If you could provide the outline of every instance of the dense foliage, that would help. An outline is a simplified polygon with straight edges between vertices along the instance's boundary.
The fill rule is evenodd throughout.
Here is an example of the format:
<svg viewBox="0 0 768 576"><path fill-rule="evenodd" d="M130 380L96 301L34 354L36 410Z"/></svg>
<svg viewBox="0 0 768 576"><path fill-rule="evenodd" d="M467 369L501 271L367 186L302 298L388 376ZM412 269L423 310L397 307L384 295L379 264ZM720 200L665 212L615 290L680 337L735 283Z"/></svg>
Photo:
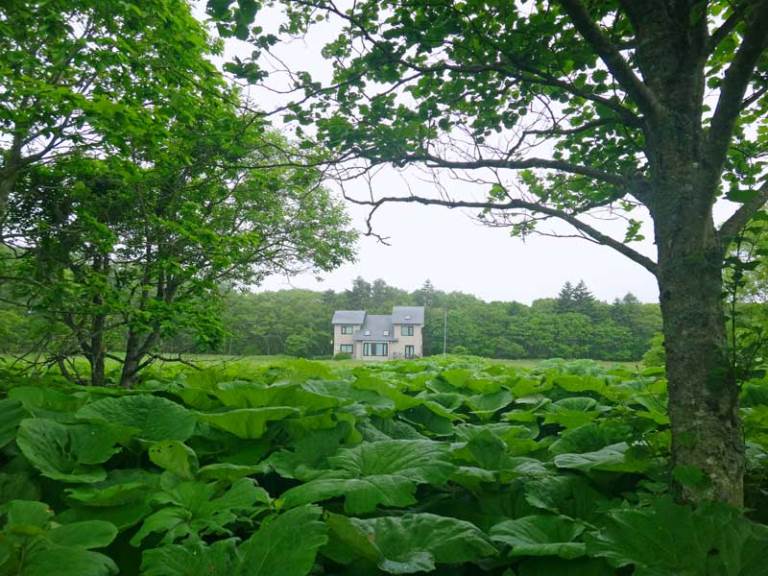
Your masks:
<svg viewBox="0 0 768 576"><path fill-rule="evenodd" d="M142 369L155 361L163 341L183 332L204 346L212 347L221 337L220 313L222 284L258 284L267 274L312 269L326 272L351 257L355 237L341 203L324 187L319 170L292 166L293 147L245 104L209 60L219 49L182 0L157 0L143 10L130 4L111 7L98 2L14 4L0 11L0 32L9 25L1 19L17 17L53 30L48 56L20 54L31 40L27 29L9 31L2 40L8 48L0 57L0 66L14 71L6 88L14 94L0 111L0 273L3 302L22 324L17 331L6 323L14 317L6 315L1 323L30 363L55 364L72 379L105 384L107 359L121 363L120 384L130 387ZM91 368L82 374L72 357L84 355ZM54 152L32 134L49 134ZM27 65L46 80L33 82L26 74ZM165 21L161 9L174 12ZM146 37L133 38L140 29ZM114 27L113 19L126 20Z"/></svg>
<svg viewBox="0 0 768 576"><path fill-rule="evenodd" d="M0 573L22 576L140 574L161 576L409 574L539 576L554 574L664 576L755 576L767 574L768 500L760 484L768 475L768 381L753 381L742 389L749 455L748 498L752 521L723 505L710 504L694 509L673 503L670 492L671 476L694 490L706 487L706 477L697 469L667 467L670 439L665 380L652 371L644 374L600 369L592 362L547 361L531 372L477 359L447 358L364 366L302 361L226 366L202 372L159 373L133 391L6 378L6 397L0 401L0 440L3 462L0 472Z"/></svg>
<svg viewBox="0 0 768 576"><path fill-rule="evenodd" d="M350 199L371 209L370 216L393 203L474 209L483 221L523 236L532 232L580 237L611 248L651 272L658 281L670 388L670 414L675 462L703 468L713 482L710 497L741 504L745 464L739 408L739 374L726 333L722 275L731 243L768 201L768 73L768 0L649 0L641 2L568 0L502 1L362 0L341 4L333 0L208 0L208 11L222 34L253 43L251 59L233 61L229 69L252 81L271 81L271 89L295 95L282 109L310 150L318 143L330 149L335 171L345 177L375 174L380 166L415 167L484 187L485 197L440 181L437 190L404 185L401 192L374 186ZM316 33L332 75L280 62L277 71L265 54L299 35ZM643 219L651 223L656 253L649 254L631 244L644 236ZM722 198L738 204L722 224L714 206ZM261 10L283 14L280 24L265 30ZM627 224L623 238L602 223L607 217ZM546 225L556 219L563 227Z"/></svg>
<svg viewBox="0 0 768 576"><path fill-rule="evenodd" d="M651 338L661 325L658 305L641 303L630 294L609 304L596 300L584 287L586 298L576 301L568 291L570 282L558 297L538 299L529 306L518 302L484 301L474 296L458 292L448 293L434 288L428 280L420 289L410 292L392 287L380 279L370 283L358 277L350 290L318 292L298 290L230 295L224 313L231 337L220 350L234 354L270 354L281 353L309 357L331 354L329 322L335 309L363 309L375 314L388 314L394 305L422 305L426 307L426 323L424 331L424 350L426 355L443 353L444 315L447 309L447 350L492 358L587 358L613 360L638 360L647 349ZM178 348L185 349L185 343L179 339Z"/></svg>

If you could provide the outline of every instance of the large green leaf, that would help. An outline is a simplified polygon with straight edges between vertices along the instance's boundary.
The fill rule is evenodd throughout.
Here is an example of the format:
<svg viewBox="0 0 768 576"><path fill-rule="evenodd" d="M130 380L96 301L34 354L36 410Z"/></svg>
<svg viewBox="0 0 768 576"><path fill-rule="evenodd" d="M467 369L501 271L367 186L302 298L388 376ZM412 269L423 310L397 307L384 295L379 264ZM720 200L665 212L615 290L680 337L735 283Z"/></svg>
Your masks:
<svg viewBox="0 0 768 576"><path fill-rule="evenodd" d="M152 462L161 468L173 473L182 478L191 479L198 468L198 460L194 451L183 443L176 440L168 440L164 441L156 442L149 448L149 457Z"/></svg>
<svg viewBox="0 0 768 576"><path fill-rule="evenodd" d="M288 406L308 410L320 410L332 408L338 406L341 402L338 398L328 394L322 394L315 390L308 389L297 383L277 383L270 386L252 382L237 381L218 384L211 392L216 395L225 406L236 408L255 408L277 406Z"/></svg>
<svg viewBox="0 0 768 576"><path fill-rule="evenodd" d="M108 460L116 451L114 445L116 438L110 435L108 429L92 424L64 425L52 420L42 419L28 419L21 422L16 441L24 456L44 475L55 480L70 482L94 482L105 479L106 473L102 467L95 464Z"/></svg>
<svg viewBox="0 0 768 576"><path fill-rule="evenodd" d="M559 468L579 470L585 472L594 470L616 472L629 472L633 473L646 471L651 465L651 461L637 453L625 442L607 446L597 451L579 454L559 454L554 459L554 463Z"/></svg>
<svg viewBox="0 0 768 576"><path fill-rule="evenodd" d="M142 557L142 575L147 576L231 576L237 568L239 560L237 554L235 539L218 540L209 546L201 542L196 542L185 545L172 545L146 550Z"/></svg>
<svg viewBox="0 0 768 576"><path fill-rule="evenodd" d="M455 466L448 462L448 447L437 442L414 440L389 440L362 444L353 448L342 449L338 454L328 459L330 470L321 477L286 491L282 497L286 506L291 507L341 496L345 497L345 509L351 513L366 513L375 510L378 505L391 506L406 506L414 503L416 487L421 484L443 485L449 478Z"/></svg>
<svg viewBox="0 0 768 576"><path fill-rule="evenodd" d="M265 509L270 502L269 496L265 490L255 485L253 481L247 478L241 478L228 487L219 482L182 481L169 486L165 486L163 491L154 496L153 502L163 506L146 518L141 527L131 539L131 544L137 546L148 536L153 533L161 533L163 544L170 544L192 535L221 534L230 535L229 526L239 520L247 519Z"/></svg>
<svg viewBox="0 0 768 576"><path fill-rule="evenodd" d="M116 527L110 523L101 521L88 521L59 525L52 522L53 513L45 503L15 500L5 507L7 521L0 536L0 541L5 547L5 558L0 557L0 573L24 576L109 576L118 572L117 567L111 559L89 549L105 547L110 544L118 533Z"/></svg>
<svg viewBox="0 0 768 576"><path fill-rule="evenodd" d="M170 400L157 396L143 394L109 398L105 398L86 405L76 412L77 418L92 420L100 420L132 428L138 429L138 436L143 439L152 441L169 440L185 441L192 435L196 422L195 416L184 407Z"/></svg>
<svg viewBox="0 0 768 576"><path fill-rule="evenodd" d="M373 518L367 520L351 518L348 524L358 530L360 534L379 551L378 567L383 571L393 574L405 574L433 571L438 564L459 564L478 561L498 553L478 528L469 522L452 518L424 513L399 516ZM362 542L359 536L353 536L346 526L345 533L340 537L348 541L355 540ZM371 554L370 548L366 553L370 560ZM365 548L357 547L362 552Z"/></svg>
<svg viewBox="0 0 768 576"><path fill-rule="evenodd" d="M237 575L244 576L306 576L314 565L317 550L327 542L327 528L320 518L322 512L319 507L309 505L295 508L277 516L261 526L241 547L242 563Z"/></svg>
<svg viewBox="0 0 768 576"><path fill-rule="evenodd" d="M0 401L0 448L11 442L16 435L17 429L21 421L29 415L20 401L13 399L7 398Z"/></svg>
<svg viewBox="0 0 768 576"><path fill-rule="evenodd" d="M690 507L675 504L669 497L656 500L649 508L628 508L611 511L608 525L595 533L588 543L589 555L607 558L617 566L634 565L636 576L764 576L768 571L765 560L765 552L768 548L768 526L753 524L741 515L739 511L717 503L704 504L695 510Z"/></svg>
<svg viewBox="0 0 768 576"><path fill-rule="evenodd" d="M586 551L586 544L577 540L584 530L584 526L562 516L542 515L533 515L517 519L501 522L492 528L490 534L493 541L511 546L509 556L557 556L568 559L583 556Z"/></svg>
<svg viewBox="0 0 768 576"><path fill-rule="evenodd" d="M200 419L215 427L224 430L244 439L257 439L264 435L268 422L281 420L301 413L298 409L290 407L268 407L264 408L250 408L238 409L217 413L200 413Z"/></svg>

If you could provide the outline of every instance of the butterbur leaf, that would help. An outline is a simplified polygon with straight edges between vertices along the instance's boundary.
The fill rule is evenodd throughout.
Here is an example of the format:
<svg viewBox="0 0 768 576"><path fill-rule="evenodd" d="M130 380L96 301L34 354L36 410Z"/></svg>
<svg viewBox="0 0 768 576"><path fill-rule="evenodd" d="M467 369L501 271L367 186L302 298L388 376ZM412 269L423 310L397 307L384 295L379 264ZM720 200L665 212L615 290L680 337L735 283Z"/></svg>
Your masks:
<svg viewBox="0 0 768 576"><path fill-rule="evenodd" d="M55 544L62 546L86 549L100 548L107 546L113 541L117 534L117 530L115 526L108 522L93 520L95 521L85 521L62 525L49 531L48 536L49 541Z"/></svg>
<svg viewBox="0 0 768 576"><path fill-rule="evenodd" d="M140 469L116 469L110 471L106 480L83 486L79 486L67 489L66 493L69 500L89 506L98 507L112 507L147 499L158 487L160 475Z"/></svg>
<svg viewBox="0 0 768 576"><path fill-rule="evenodd" d="M650 507L618 509L611 512L609 523L588 540L589 556L604 557L617 566L634 564L636 576L757 576L766 574L765 552L768 548L768 527L752 523L737 510L718 503L706 503L695 510L690 507L675 504L669 497L655 500Z"/></svg>
<svg viewBox="0 0 768 576"><path fill-rule="evenodd" d="M616 576L616 571L603 561L599 559L577 558L579 559L564 559L556 557L541 557L524 560L519 566L516 573L520 576Z"/></svg>
<svg viewBox="0 0 768 576"><path fill-rule="evenodd" d="M198 462L197 457L194 451L183 443L175 440L167 440L154 443L149 450L149 459L158 466L173 473L182 478L191 479L198 467Z"/></svg>
<svg viewBox="0 0 768 576"><path fill-rule="evenodd" d="M448 447L437 442L413 440L387 440L362 444L352 448L341 449L338 454L328 459L328 465L332 468L321 477L286 491L282 497L287 508L340 496L346 496L345 509L351 513L366 513L375 510L378 505L393 506L406 506L414 503L414 494L418 484L441 485L449 479L454 467L448 460Z"/></svg>
<svg viewBox="0 0 768 576"><path fill-rule="evenodd" d="M98 420L137 429L139 438L152 441L171 440L186 441L192 434L196 424L195 416L184 407L163 397L143 394L118 397L105 398L86 405L76 412L76 418L91 420Z"/></svg>
<svg viewBox="0 0 768 576"><path fill-rule="evenodd" d="M108 522L90 521L59 525L52 523L53 513L45 503L15 500L7 504L4 511L7 519L0 541L4 548L4 560L0 559L0 565L13 566L13 573L22 576L110 576L117 573L117 567L111 559L90 549L108 546L118 533L116 527ZM2 574L10 573L0 568Z"/></svg>
<svg viewBox="0 0 768 576"><path fill-rule="evenodd" d="M25 561L21 572L23 576L108 576L118 574L118 568L110 558L102 554L85 550L59 547L35 550Z"/></svg>
<svg viewBox="0 0 768 576"><path fill-rule="evenodd" d="M106 473L102 467L93 465L94 461L106 461L115 451L112 447L113 440L96 440L92 443L86 442L84 448L82 439L91 436L89 431L81 431L80 441L76 430L52 420L42 419L28 419L21 422L16 440L17 444L24 455L43 475L55 480L86 483L100 481L106 477Z"/></svg>
<svg viewBox="0 0 768 576"><path fill-rule="evenodd" d="M630 473L646 471L652 462L644 458L635 457L627 443L622 442L607 446L597 451L579 454L559 454L554 458L554 462L557 467L578 470L587 472L594 470L614 472L625 472Z"/></svg>
<svg viewBox="0 0 768 576"><path fill-rule="evenodd" d="M149 534L157 532L163 533L163 543L169 544L193 534L197 535L218 534L230 535L229 525L241 519L246 520L264 509L271 500L266 491L247 478L242 478L234 482L226 491L219 482L205 483L197 481L183 481L173 486L166 487L165 491L155 496L154 501L165 506L147 517L141 527L131 540L131 545L138 546Z"/></svg>
<svg viewBox="0 0 768 576"><path fill-rule="evenodd" d="M13 500L3 507L3 511L7 517L7 521L5 529L12 532L21 533L35 532L35 530L43 530L48 524L53 516L53 512L46 503L33 501L19 500Z"/></svg>
<svg viewBox="0 0 768 576"><path fill-rule="evenodd" d="M543 515L534 515L512 520L504 521L494 526L491 530L490 534L493 541L511 546L509 556L557 556L568 559L580 557L586 553L586 545L582 542L576 541L584 530L584 526L569 519L561 516Z"/></svg>
<svg viewBox="0 0 768 576"><path fill-rule="evenodd" d="M255 408L237 409L219 413L211 413L199 414L202 420L217 428L231 433L240 438L247 439L258 439L265 433L268 422L280 420L301 413L298 409L290 407L268 407L266 408Z"/></svg>
<svg viewBox="0 0 768 576"><path fill-rule="evenodd" d="M318 507L310 505L295 508L277 516L266 522L247 540L241 546L242 562L238 576L306 576L313 567L318 549L327 542L327 528L320 518L322 510Z"/></svg>
<svg viewBox="0 0 768 576"><path fill-rule="evenodd" d="M196 542L185 545L170 545L144 551L142 558L142 575L147 576L232 576L238 565L238 559L235 539L218 540L209 546L201 542Z"/></svg>
<svg viewBox="0 0 768 576"><path fill-rule="evenodd" d="M0 449L11 441L16 435L17 429L21 421L28 416L28 412L24 408L20 401L8 398L0 400Z"/></svg>
<svg viewBox="0 0 768 576"><path fill-rule="evenodd" d="M438 564L459 564L478 561L496 554L497 550L477 527L469 522L433 514L423 513L419 514L408 514L398 517L381 517L364 520L351 517L350 522L369 541L379 550L381 557L378 565L381 570L393 574L406 574L433 571Z"/></svg>

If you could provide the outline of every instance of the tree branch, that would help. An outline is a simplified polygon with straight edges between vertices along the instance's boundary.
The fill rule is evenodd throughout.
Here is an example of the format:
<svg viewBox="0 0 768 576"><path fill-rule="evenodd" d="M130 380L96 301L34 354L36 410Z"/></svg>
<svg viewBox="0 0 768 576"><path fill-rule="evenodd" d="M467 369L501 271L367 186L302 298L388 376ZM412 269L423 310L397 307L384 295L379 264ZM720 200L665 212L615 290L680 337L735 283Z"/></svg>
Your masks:
<svg viewBox="0 0 768 576"><path fill-rule="evenodd" d="M587 42L596 52L614 77L643 112L648 116L657 116L660 106L657 98L650 88L638 77L619 51L593 20L580 0L557 0L570 17L576 29Z"/></svg>
<svg viewBox="0 0 768 576"><path fill-rule="evenodd" d="M718 232L721 241L724 246L737 236L742 229L747 225L756 212L768 203L768 180L766 180L753 199L741 205L721 226Z"/></svg>
<svg viewBox="0 0 768 576"><path fill-rule="evenodd" d="M627 245L608 236L577 218L573 214L554 208L518 199L511 199L505 203L449 200L416 196L388 197L383 197L376 200L360 200L345 195L346 199L355 204L368 206L372 207L371 215L385 203L412 203L424 205L433 205L451 208L471 208L487 210L527 210L563 220L581 232L585 233L599 243L612 248L633 261L639 264L656 276L657 270L657 264L651 259L643 255ZM368 230L368 235L373 235L370 217L367 222Z"/></svg>
<svg viewBox="0 0 768 576"><path fill-rule="evenodd" d="M717 105L711 121L705 159L712 174L719 174L725 159L735 124L743 105L743 99L757 63L759 59L768 46L768 0L763 0L751 10L752 17L749 21L743 40L724 77Z"/></svg>
<svg viewBox="0 0 768 576"><path fill-rule="evenodd" d="M502 159L477 159L464 161L444 159L427 153L406 155L402 160L407 163L416 162L423 162L429 167L447 168L461 170L470 170L484 168L521 170L535 168L554 170L585 176L607 183L624 187L630 184L629 180L622 176L603 171L595 168L573 164L566 161L537 158L527 158L522 160ZM368 158L373 161L385 161L382 159Z"/></svg>
<svg viewBox="0 0 768 576"><path fill-rule="evenodd" d="M743 21L747 8L752 2L752 0L743 0L733 11L729 17L713 32L708 40L705 50L706 54L711 54L716 48L735 28L739 23Z"/></svg>

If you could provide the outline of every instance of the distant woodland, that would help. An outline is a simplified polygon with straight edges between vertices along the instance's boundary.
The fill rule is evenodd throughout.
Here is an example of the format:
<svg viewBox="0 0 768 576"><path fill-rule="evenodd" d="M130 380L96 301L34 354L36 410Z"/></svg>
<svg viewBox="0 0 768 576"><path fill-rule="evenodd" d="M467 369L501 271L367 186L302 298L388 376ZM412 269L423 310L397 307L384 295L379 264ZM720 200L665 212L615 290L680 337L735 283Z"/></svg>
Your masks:
<svg viewBox="0 0 768 576"><path fill-rule="evenodd" d="M566 283L555 297L538 299L529 306L521 303L500 301L486 302L468 293L440 291L428 281L418 290L410 292L391 286L381 279L370 282L358 277L349 290L318 292L298 289L273 292L231 293L224 301L223 317L225 330L217 351L238 355L283 354L308 357L331 355L331 316L335 309L363 309L371 313L389 313L393 305L421 305L426 306L425 355L443 353L444 320L447 313L446 347L448 352L465 353L492 358L586 358L616 360L639 360L649 347L650 340L661 328L659 305L642 303L632 293L610 303L597 300L583 282ZM181 336L172 344L173 350L187 349L195 343Z"/></svg>

